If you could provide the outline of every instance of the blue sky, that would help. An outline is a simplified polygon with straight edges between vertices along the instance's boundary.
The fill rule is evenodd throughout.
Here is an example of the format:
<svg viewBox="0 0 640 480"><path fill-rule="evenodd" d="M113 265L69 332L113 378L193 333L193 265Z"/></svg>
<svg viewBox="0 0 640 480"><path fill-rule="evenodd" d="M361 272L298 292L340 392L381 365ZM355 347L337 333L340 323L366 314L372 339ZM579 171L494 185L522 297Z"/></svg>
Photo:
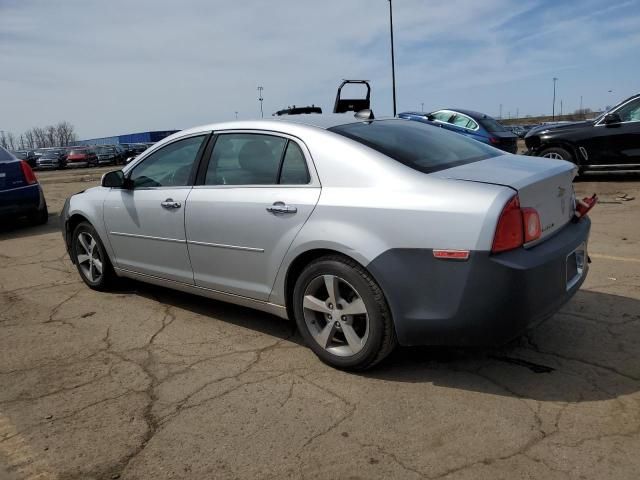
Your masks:
<svg viewBox="0 0 640 480"><path fill-rule="evenodd" d="M180 128L232 118L255 118L259 113L256 86L264 85L265 111L270 113L288 105L317 104L330 111L337 86L343 78L366 78L373 82L373 108L378 116L391 114L391 89L387 0L253 0L135 0L0 0L0 129L19 133L30 127L67 120L73 123L82 138L156 129ZM557 97L567 111L578 109L581 95L585 106L598 109L640 91L640 0L394 0L397 74L398 111L447 107L466 107L497 116L502 103L504 116L551 113L553 76L558 77Z"/></svg>

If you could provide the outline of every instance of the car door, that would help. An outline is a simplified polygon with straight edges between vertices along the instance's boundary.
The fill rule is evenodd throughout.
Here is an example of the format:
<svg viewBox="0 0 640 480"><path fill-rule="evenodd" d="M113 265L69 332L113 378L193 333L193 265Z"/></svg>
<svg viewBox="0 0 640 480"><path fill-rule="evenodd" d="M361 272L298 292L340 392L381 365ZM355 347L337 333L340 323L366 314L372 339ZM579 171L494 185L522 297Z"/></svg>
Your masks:
<svg viewBox="0 0 640 480"><path fill-rule="evenodd" d="M118 268L138 273L186 283L193 284L193 273L188 253L184 226L186 204L193 184L198 159L202 152L208 135L199 134L182 138L170 143L146 156L127 173L127 188L113 189L107 194L104 204L104 219L110 243L114 251Z"/></svg>
<svg viewBox="0 0 640 480"><path fill-rule="evenodd" d="M276 133L226 132L216 136L214 145L199 180L200 185L195 186L190 196L186 213L186 233L190 257L193 265L195 282L197 286L265 301L269 297L277 272L290 245L316 205L320 194L320 185L306 148L299 140Z"/></svg>
<svg viewBox="0 0 640 480"><path fill-rule="evenodd" d="M623 169L632 167L640 163L640 153L638 145L640 145L640 98L630 101L611 111L619 116L621 121L614 123L605 123L605 116L591 126L586 126L576 132L576 142L582 153L588 159L585 163L596 169L601 168L614 168Z"/></svg>

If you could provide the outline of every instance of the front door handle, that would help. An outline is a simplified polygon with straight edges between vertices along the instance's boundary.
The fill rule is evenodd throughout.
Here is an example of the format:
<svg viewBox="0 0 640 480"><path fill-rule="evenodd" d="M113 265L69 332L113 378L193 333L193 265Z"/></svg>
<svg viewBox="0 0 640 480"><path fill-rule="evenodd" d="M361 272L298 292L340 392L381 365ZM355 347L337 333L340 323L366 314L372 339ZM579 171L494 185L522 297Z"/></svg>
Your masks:
<svg viewBox="0 0 640 480"><path fill-rule="evenodd" d="M181 207L181 203L179 202L173 201L173 199L169 198L162 202L161 201L161 206L168 209L176 209Z"/></svg>
<svg viewBox="0 0 640 480"><path fill-rule="evenodd" d="M292 214L297 212L297 208L295 206L291 206L287 205L283 202L275 202L273 205L266 208L267 211L274 214Z"/></svg>

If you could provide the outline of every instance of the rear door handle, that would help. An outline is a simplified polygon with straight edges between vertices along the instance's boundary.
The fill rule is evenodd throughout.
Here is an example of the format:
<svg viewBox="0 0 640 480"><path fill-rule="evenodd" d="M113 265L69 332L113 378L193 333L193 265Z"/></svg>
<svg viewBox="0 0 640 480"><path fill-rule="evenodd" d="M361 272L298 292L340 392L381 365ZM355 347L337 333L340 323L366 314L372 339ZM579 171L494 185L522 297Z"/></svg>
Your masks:
<svg viewBox="0 0 640 480"><path fill-rule="evenodd" d="M181 203L179 202L173 201L173 199L169 198L162 202L161 201L161 206L168 209L176 209L181 207Z"/></svg>
<svg viewBox="0 0 640 480"><path fill-rule="evenodd" d="M292 214L297 212L297 208L295 206L291 206L287 205L283 202L275 202L273 205L266 208L267 211L274 214Z"/></svg>

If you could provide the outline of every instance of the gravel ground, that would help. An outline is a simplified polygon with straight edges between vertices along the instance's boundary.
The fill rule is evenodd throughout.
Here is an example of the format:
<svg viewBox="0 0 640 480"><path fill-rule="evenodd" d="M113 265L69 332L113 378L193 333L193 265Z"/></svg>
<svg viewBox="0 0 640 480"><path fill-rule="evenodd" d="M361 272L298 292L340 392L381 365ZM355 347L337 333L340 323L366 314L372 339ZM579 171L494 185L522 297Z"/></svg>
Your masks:
<svg viewBox="0 0 640 480"><path fill-rule="evenodd" d="M262 313L156 287L128 281L118 293L98 293L85 287L66 255L56 218L66 196L95 184L105 169L38 173L52 212L48 226L5 228L0 237L0 479L223 479L230 478L425 479L637 479L640 468L640 183L638 179L602 178L577 183L579 194L598 192L604 201L592 214L591 272L581 291L553 318L513 344L493 350L400 348L377 369L357 376L325 367L302 344L291 323ZM620 201L620 192L635 200Z"/></svg>

